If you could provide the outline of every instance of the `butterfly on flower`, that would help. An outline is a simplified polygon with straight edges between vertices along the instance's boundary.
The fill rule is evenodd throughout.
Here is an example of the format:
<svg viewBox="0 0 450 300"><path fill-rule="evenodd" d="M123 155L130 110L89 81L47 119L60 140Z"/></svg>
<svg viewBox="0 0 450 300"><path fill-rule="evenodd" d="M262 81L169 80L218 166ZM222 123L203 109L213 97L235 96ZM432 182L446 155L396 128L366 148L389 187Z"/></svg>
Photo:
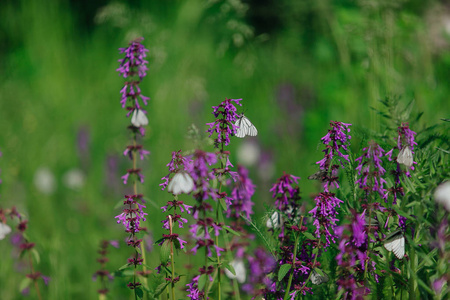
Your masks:
<svg viewBox="0 0 450 300"><path fill-rule="evenodd" d="M256 127L251 123L249 119L242 114L237 120L234 125L238 127L236 130L235 136L240 137L238 138L243 138L246 136L256 136L258 132L257 131Z"/></svg>
<svg viewBox="0 0 450 300"><path fill-rule="evenodd" d="M393 232L386 237L384 241L384 246L389 252L393 252L395 256L399 259L403 258L405 254L405 239L403 234L401 230L400 229Z"/></svg>

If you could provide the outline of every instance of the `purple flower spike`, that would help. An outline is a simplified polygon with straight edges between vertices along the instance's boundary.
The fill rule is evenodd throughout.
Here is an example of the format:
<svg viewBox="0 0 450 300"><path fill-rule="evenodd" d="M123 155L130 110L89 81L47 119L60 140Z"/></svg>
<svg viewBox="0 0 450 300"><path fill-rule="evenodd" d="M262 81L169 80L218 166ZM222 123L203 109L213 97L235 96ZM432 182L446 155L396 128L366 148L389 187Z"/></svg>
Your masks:
<svg viewBox="0 0 450 300"><path fill-rule="evenodd" d="M383 187L386 182L383 176L386 171L382 166L381 156L383 157L384 150L377 144L372 141L369 143L369 147L364 148L362 156L356 159L358 165L356 169L358 172L359 178L356 182L360 188L366 191L366 197L370 191L374 191L378 192L381 197L385 199L387 190Z"/></svg>
<svg viewBox="0 0 450 300"><path fill-rule="evenodd" d="M253 212L252 208L254 204L251 199L255 191L255 186L251 180L248 176L248 170L244 167L239 165L237 175L238 173L238 178L231 193L231 199L228 207L227 214L228 218L232 216L238 218L242 212L249 220Z"/></svg>
<svg viewBox="0 0 450 300"><path fill-rule="evenodd" d="M213 115L217 118L214 122L205 124L209 126L209 128L207 131L210 137L213 133L217 133L217 138L215 138L214 143L216 148L219 148L219 145L223 143L227 146L230 142L230 136L236 133L237 126L234 124L239 116L236 112L236 108L232 102L233 102L237 105L243 106L239 103L243 99L226 99L218 106L213 106Z"/></svg>

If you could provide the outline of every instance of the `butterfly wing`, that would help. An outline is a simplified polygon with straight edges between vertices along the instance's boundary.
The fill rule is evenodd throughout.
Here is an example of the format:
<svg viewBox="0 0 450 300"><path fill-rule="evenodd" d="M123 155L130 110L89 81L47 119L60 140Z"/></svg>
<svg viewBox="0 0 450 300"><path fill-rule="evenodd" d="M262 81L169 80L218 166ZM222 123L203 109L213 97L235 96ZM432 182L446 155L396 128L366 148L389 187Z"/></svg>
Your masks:
<svg viewBox="0 0 450 300"><path fill-rule="evenodd" d="M315 269L312 271L311 278L311 282L316 285L320 285L321 283L325 283L329 281L329 278L327 274L325 274L322 270L323 275L320 275Z"/></svg>
<svg viewBox="0 0 450 300"><path fill-rule="evenodd" d="M250 122L248 118L243 115L236 121L235 125L238 126L235 136L239 137L240 138L244 138L246 135L251 136L256 136L257 134L257 130L255 126Z"/></svg>
<svg viewBox="0 0 450 300"><path fill-rule="evenodd" d="M405 252L405 239L401 231L397 231L391 234L385 239L384 246L388 251L393 252L395 256L399 259L403 259Z"/></svg>

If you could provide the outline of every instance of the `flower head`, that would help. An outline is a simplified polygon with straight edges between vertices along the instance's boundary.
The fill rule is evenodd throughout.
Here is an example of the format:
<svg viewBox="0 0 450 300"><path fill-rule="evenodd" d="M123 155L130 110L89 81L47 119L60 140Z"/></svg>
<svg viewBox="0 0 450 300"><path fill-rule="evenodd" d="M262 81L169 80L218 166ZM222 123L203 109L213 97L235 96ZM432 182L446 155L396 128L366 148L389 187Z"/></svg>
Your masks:
<svg viewBox="0 0 450 300"><path fill-rule="evenodd" d="M236 108L233 103L240 105L240 101L243 99L226 99L218 106L213 106L213 115L217 118L214 122L206 124L210 127L207 131L210 137L213 133L217 133L217 136L214 141L216 149L220 144L224 143L226 147L230 142L229 136L236 133L237 126L234 124L239 116L236 112Z"/></svg>

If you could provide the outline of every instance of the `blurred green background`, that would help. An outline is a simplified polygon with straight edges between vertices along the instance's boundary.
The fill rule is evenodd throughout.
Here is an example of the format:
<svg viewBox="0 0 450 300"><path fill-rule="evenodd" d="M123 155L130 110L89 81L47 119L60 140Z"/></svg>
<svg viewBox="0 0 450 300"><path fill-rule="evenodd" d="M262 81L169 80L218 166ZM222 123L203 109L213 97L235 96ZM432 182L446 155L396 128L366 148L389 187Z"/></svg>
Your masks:
<svg viewBox="0 0 450 300"><path fill-rule="evenodd" d="M247 163L258 190L254 197L258 218L263 215L263 203L270 203L269 185L285 171L302 177L301 187L305 201L318 187L304 179L316 171L315 161L320 159L320 138L326 133L330 119L352 123L354 131L365 127L375 131L380 129L380 118L370 107L380 108L379 100L387 97L401 97L405 103L415 99L415 111L424 112L422 120L430 125L449 114L450 42L450 6L447 1L391 0L315 0L293 1L284 0L162 1L50 1L2 0L0 4L0 133L1 207L17 206L29 219L29 236L36 244L42 260L37 269L53 279L42 291L46 299L95 299L99 285L90 280L97 267L95 254L101 239L123 239L125 235L113 218L120 211L113 208L126 191L120 179L130 164L121 154L130 138L125 128L129 123L119 102L123 80L116 71L120 55L117 48L127 46L130 40L142 36L149 51L149 71L141 86L144 95L152 97L148 109L150 125L143 143L152 153L142 166L147 180L140 190L158 205L148 205L149 221L155 240L161 236L160 221L164 216L158 208L171 198L157 186L166 174L172 151L192 149L192 143L185 137L189 126L194 123L203 134L206 122L212 122L211 106L216 105L226 98L243 98L243 110L260 132L255 139L231 139L232 163ZM21 299L17 284L23 277L10 245L5 240L1 242L0 283L1 299ZM120 250L112 250L110 268L115 269L124 264L130 251L122 242ZM111 287L114 300L132 296L119 279ZM149 264L156 267L159 249L155 249ZM424 124L411 124L412 130L418 130Z"/></svg>

